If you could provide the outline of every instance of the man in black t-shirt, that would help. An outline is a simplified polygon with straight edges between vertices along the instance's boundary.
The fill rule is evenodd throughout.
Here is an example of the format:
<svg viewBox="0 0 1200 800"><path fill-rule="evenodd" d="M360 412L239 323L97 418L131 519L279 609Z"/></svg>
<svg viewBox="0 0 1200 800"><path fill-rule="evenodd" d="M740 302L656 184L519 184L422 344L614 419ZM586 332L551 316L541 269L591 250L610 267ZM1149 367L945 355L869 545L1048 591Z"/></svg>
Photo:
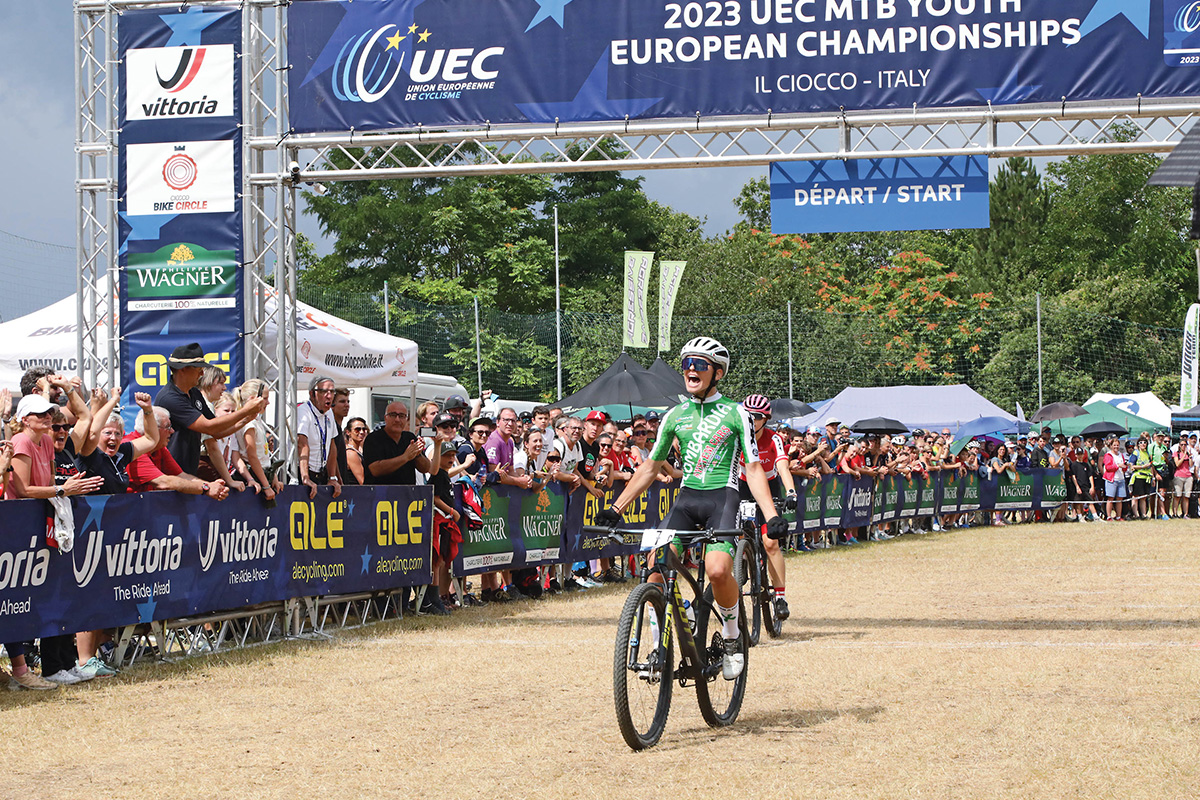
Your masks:
<svg viewBox="0 0 1200 800"><path fill-rule="evenodd" d="M175 431L168 445L169 452L185 473L195 474L198 468L202 433L220 439L238 430L265 410L268 401L265 396L252 399L237 411L217 420L197 387L206 363L203 349L198 342L175 348L167 362L172 374L166 387L160 390L153 404L164 409L169 413Z"/></svg>
<svg viewBox="0 0 1200 800"><path fill-rule="evenodd" d="M403 404L397 401L389 404L386 409L384 427L370 433L364 441L363 448L364 471L367 485L416 485L416 469L427 473L431 471L431 465L425 454L423 442L414 434L405 429L406 418L402 413Z"/></svg>

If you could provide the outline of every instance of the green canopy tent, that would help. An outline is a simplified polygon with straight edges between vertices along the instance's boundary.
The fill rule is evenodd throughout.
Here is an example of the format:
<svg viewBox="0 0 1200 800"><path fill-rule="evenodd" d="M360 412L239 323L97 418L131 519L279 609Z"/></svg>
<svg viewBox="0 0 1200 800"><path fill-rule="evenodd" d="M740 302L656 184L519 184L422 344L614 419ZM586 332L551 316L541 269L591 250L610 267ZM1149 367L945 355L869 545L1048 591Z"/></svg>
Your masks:
<svg viewBox="0 0 1200 800"><path fill-rule="evenodd" d="M1136 437L1143 433L1151 433L1165 428L1153 421L1119 409L1103 401L1097 401L1084 406L1088 413L1081 416L1055 420L1046 424L1055 433L1061 433L1067 436L1079 435L1083 429L1094 423L1105 421L1116 423L1129 430L1129 436ZM1040 426L1035 426L1035 430L1040 430Z"/></svg>

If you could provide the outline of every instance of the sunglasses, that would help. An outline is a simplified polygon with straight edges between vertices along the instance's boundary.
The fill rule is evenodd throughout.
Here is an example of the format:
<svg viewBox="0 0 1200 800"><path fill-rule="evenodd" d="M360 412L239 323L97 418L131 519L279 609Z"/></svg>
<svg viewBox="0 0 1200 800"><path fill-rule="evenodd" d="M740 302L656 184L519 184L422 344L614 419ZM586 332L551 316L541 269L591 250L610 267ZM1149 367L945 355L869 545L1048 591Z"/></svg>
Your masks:
<svg viewBox="0 0 1200 800"><path fill-rule="evenodd" d="M637 429L633 431L633 436L643 436L647 435L648 431L644 429Z"/></svg>
<svg viewBox="0 0 1200 800"><path fill-rule="evenodd" d="M490 432L486 430L473 430L469 432L472 435L486 435Z"/></svg>
<svg viewBox="0 0 1200 800"><path fill-rule="evenodd" d="M697 372L706 372L712 367L711 363L706 359L698 357L686 357L682 359L681 365L683 370L693 370Z"/></svg>
<svg viewBox="0 0 1200 800"><path fill-rule="evenodd" d="M71 431L72 426L68 424L53 424L51 427L54 432Z"/></svg>
<svg viewBox="0 0 1200 800"><path fill-rule="evenodd" d="M598 445L599 449L610 449L612 445L610 444L612 443L602 443Z"/></svg>
<svg viewBox="0 0 1200 800"><path fill-rule="evenodd" d="M351 429L352 432L366 432L368 429L364 427L359 426Z"/></svg>
<svg viewBox="0 0 1200 800"><path fill-rule="evenodd" d="M454 422L447 422L436 426L439 428L454 428L458 425Z"/></svg>
<svg viewBox="0 0 1200 800"><path fill-rule="evenodd" d="M546 461L549 462L561 462L561 457L547 457Z"/></svg>

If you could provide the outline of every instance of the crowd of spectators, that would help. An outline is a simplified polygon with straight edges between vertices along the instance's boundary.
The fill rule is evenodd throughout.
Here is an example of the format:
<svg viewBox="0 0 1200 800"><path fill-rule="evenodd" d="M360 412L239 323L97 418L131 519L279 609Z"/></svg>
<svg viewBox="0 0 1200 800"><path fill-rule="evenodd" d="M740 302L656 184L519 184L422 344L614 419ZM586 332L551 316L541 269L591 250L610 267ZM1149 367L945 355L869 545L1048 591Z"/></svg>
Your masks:
<svg viewBox="0 0 1200 800"><path fill-rule="evenodd" d="M609 489L618 493L650 454L661 421L658 413L639 414L620 426L600 410L574 416L545 405L520 414L505 405L481 414L488 395L472 403L460 395L422 403L411 413L405 402L389 402L378 427L350 414L350 391L320 374L312 379L297 412L298 483L313 497L324 486L337 498L345 485L431 485L434 494L433 583L404 600L411 612L445 615L466 605L496 603L627 580L631 564L621 559L602 559L563 567L493 572L479 576L478 592L469 582L452 580L450 568L467 527L455 499L455 483L474 495L490 483L536 490L551 483L596 497L598 508ZM262 414L270 402L265 382L253 378L228 392L226 373L206 362L200 345L177 347L168 360L171 380L156 396L132 394L139 411L130 433L117 409L121 393L84 392L80 382L34 367L23 378L17 411L9 418L12 395L0 390L0 415L11 423L0 446L4 498L44 498L54 503L77 494L173 491L224 500L232 492L254 492L271 504L283 485ZM1001 525L1039 520L1087 521L1196 515L1200 481L1193 481L1193 465L1200 463L1198 432L1185 433L1172 444L1165 433L1128 440L1055 436L1048 427L1033 436L955 442L950 428L899 435L855 435L839 419L800 431L777 427L786 447L786 465L801 497L809 482L834 473L882 479L890 475L1016 475L1030 468L1063 468L1068 500L1053 513L981 511L911 518L857 529L820 530L791 536L787 548L805 551L979 524ZM31 642L4 643L12 668L8 684L15 689L49 689L116 674L104 657L112 648L108 631L81 631ZM682 476L677 449L667 457L656 480L669 483Z"/></svg>

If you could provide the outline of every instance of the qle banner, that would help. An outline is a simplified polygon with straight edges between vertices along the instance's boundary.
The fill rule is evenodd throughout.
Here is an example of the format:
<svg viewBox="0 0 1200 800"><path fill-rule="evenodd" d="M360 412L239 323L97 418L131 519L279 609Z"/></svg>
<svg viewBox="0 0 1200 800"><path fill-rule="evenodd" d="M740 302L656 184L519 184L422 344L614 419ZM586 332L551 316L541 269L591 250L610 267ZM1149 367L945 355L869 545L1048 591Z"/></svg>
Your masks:
<svg viewBox="0 0 1200 800"><path fill-rule="evenodd" d="M770 175L772 232L779 233L806 233L975 228L986 228L990 225L988 159L982 156L935 157L807 161L771 164Z"/></svg>
<svg viewBox="0 0 1200 800"><path fill-rule="evenodd" d="M119 22L119 98L121 131L119 153L119 298L121 383L127 394L142 390L154 395L169 380L166 358L176 346L199 341L209 362L226 370L233 386L243 381L242 201L241 76L242 16L237 7L188 7L124 11Z"/></svg>
<svg viewBox="0 0 1200 800"><path fill-rule="evenodd" d="M652 118L926 108L1188 96L1200 93L1200 19L1191 0L641 0L354 0L314 0L290 4L288 41L290 121L296 132L356 131L423 126L547 123Z"/></svg>
<svg viewBox="0 0 1200 800"><path fill-rule="evenodd" d="M0 642L189 616L305 596L356 593L430 584L432 490L427 487L348 487L336 501L327 488L310 500L307 489L289 486L277 495L275 507L268 508L257 495L237 493L222 502L168 491L115 496L83 496L72 499L76 527L72 551L66 554L47 547L44 535L48 502L37 500L3 501L9 535L0 540Z"/></svg>

